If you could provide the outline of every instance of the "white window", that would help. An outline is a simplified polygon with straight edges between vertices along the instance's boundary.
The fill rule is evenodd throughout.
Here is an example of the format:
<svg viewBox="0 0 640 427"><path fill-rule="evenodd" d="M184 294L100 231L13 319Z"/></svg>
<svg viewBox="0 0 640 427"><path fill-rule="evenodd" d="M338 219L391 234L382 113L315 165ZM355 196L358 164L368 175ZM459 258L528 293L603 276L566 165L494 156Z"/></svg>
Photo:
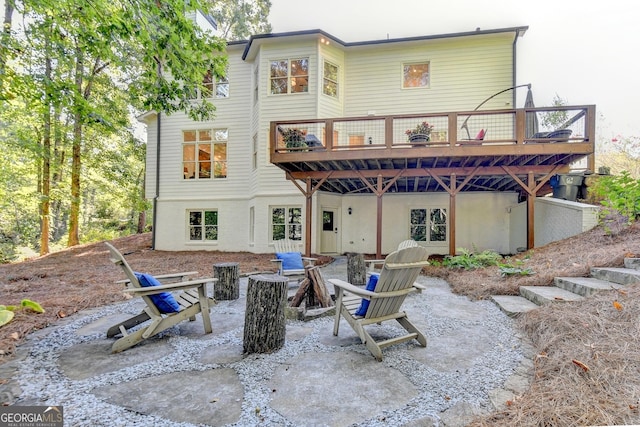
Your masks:
<svg viewBox="0 0 640 427"><path fill-rule="evenodd" d="M335 65L327 61L324 61L323 72L323 94L337 98L338 96L338 66Z"/></svg>
<svg viewBox="0 0 640 427"><path fill-rule="evenodd" d="M420 242L432 243L447 242L447 210L444 208L424 208L422 209L410 209L410 233L411 239Z"/></svg>
<svg viewBox="0 0 640 427"><path fill-rule="evenodd" d="M225 98L229 97L229 83L226 77L221 78L217 80L214 78L212 72L208 71L205 75L203 79L203 85L204 87L199 97L208 98L212 97L215 93L215 98Z"/></svg>
<svg viewBox="0 0 640 427"><path fill-rule="evenodd" d="M189 130L183 131L183 163L183 179L200 179L223 178L227 178L227 147L228 133L227 129L208 129L204 130Z"/></svg>
<svg viewBox="0 0 640 427"><path fill-rule="evenodd" d="M299 59L286 59L271 61L270 68L270 94L284 94L308 92L309 75L308 58L303 58Z"/></svg>
<svg viewBox="0 0 640 427"><path fill-rule="evenodd" d="M402 88L428 88L430 85L430 66L429 62L425 62L421 63L413 63L403 64L403 79Z"/></svg>
<svg viewBox="0 0 640 427"><path fill-rule="evenodd" d="M300 241L302 240L302 208L294 206L280 206L276 207L271 207L271 216L270 220L271 230L271 240L273 241L286 239Z"/></svg>
<svg viewBox="0 0 640 427"><path fill-rule="evenodd" d="M257 133L253 135L252 142L252 147L253 145L252 152L252 166L253 170L256 170L258 166L258 137Z"/></svg>
<svg viewBox="0 0 640 427"><path fill-rule="evenodd" d="M249 212L249 243L254 245L255 241L255 207L251 206Z"/></svg>
<svg viewBox="0 0 640 427"><path fill-rule="evenodd" d="M254 69L254 91L253 89L254 95L254 104L258 102L259 98L259 68L257 64L256 65Z"/></svg>
<svg viewBox="0 0 640 427"><path fill-rule="evenodd" d="M218 212L215 210L191 210L188 212L189 220L189 241L218 241Z"/></svg>

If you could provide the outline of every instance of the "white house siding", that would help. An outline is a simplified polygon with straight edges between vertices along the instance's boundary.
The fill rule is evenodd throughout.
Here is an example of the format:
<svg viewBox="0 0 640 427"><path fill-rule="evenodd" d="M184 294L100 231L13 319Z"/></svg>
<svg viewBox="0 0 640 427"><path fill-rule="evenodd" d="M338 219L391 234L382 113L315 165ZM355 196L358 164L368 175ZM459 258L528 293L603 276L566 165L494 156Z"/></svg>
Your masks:
<svg viewBox="0 0 640 427"><path fill-rule="evenodd" d="M598 206L548 197L538 197L535 203L534 246L538 247L582 233L591 229L598 224ZM526 203L522 203L511 209L511 252L516 253L517 249L526 247Z"/></svg>
<svg viewBox="0 0 640 427"><path fill-rule="evenodd" d="M261 195L250 199L246 208L246 218L249 219L249 206L254 207L255 217L255 222L254 226L255 232L255 239L253 245L248 245L249 225L247 222L247 232L245 241L241 232L236 240L241 240L245 243L244 250L250 250L256 253L268 253L273 252L273 242L271 239L271 225L270 221L271 215L271 207L285 206L292 207L296 206L302 208L302 217L305 218L307 214L304 197L298 195L284 196ZM230 250L221 248L229 246L227 241L222 241L219 243L221 250ZM299 244L304 248L304 235L302 239ZM235 215L242 216L242 211L238 211ZM315 216L312 212L312 217L315 223ZM312 241L315 241L315 236L312 236ZM238 233L239 229L234 232ZM231 220L232 224L235 221Z"/></svg>
<svg viewBox="0 0 640 427"><path fill-rule="evenodd" d="M157 212L156 249L173 251L198 250L247 251L249 232L248 200L236 198L218 198L214 200L196 199L162 199L158 201ZM192 209L207 210L216 210L218 214L218 241L212 242L195 242L189 240L188 211Z"/></svg>
<svg viewBox="0 0 640 427"><path fill-rule="evenodd" d="M509 249L509 222L508 207L517 202L517 195L513 193L465 193L456 195L456 248L476 249L481 250L492 249L502 253L507 253ZM314 208L318 213L323 206L339 207L339 236L338 251L372 253L376 253L376 235L377 197L369 195L353 195L343 196L321 193L315 202ZM422 208L445 208L449 213L449 195L445 193L422 193L413 195L405 194L387 194L382 197L382 253L388 253L394 250L400 242L410 238L409 218L411 209ZM435 243L421 243L433 254L448 254L450 244L446 241ZM321 224L314 226L314 252L320 252L320 238ZM352 214L348 215L348 208L352 208Z"/></svg>
<svg viewBox="0 0 640 427"><path fill-rule="evenodd" d="M259 54L256 63L247 62L246 65L250 70L250 83L246 84L251 88L250 99L251 106L250 113L247 118L247 124L250 130L251 147L249 150L251 153L251 171L248 176L249 182L249 194L256 194L258 190L259 178L260 170L264 168L269 162L268 146L269 134L268 129L260 129L260 113L259 109L264 94L258 93L257 99L254 99L255 75L255 68L259 62ZM255 168L254 169L253 150L253 138L256 134L258 143ZM258 80L262 77L259 72Z"/></svg>
<svg viewBox="0 0 640 427"><path fill-rule="evenodd" d="M512 86L513 34L496 34L480 37L430 40L418 42L410 46L400 48L396 43L371 47L367 49L349 50L346 57L345 88L346 92L345 109L346 116L362 116L373 110L377 115L471 110L489 96L501 90ZM402 89L402 63L430 61L430 88ZM512 94L508 92L485 104L484 108L505 108L511 104Z"/></svg>
<svg viewBox="0 0 640 427"><path fill-rule="evenodd" d="M343 50L337 48L332 45L326 46L320 45L320 51L318 73L318 118L332 118L344 116L344 101L345 97L344 92L345 56ZM324 60L328 61L338 67L338 98L322 94L323 65Z"/></svg>
<svg viewBox="0 0 640 427"><path fill-rule="evenodd" d="M311 117L317 117L317 98L318 94L317 81L317 50L315 41L306 40L298 42L282 43L275 47L265 45L261 48L259 57L260 75L260 82L259 129L267 133L260 141L265 143L264 150L268 153L269 147L268 132L271 121L284 120L307 119ZM309 88L307 93L284 94L276 95L270 94L269 74L271 60L303 58L301 57L309 57ZM292 183L286 181L284 171L268 163L259 170L257 175L256 194L267 192L274 194L301 194Z"/></svg>

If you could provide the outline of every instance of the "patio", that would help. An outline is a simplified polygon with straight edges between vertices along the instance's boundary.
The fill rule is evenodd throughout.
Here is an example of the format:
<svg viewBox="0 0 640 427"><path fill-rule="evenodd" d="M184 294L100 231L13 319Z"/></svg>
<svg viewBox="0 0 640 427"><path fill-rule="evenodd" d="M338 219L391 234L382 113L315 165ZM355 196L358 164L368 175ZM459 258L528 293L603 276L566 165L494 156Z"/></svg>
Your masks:
<svg viewBox="0 0 640 427"><path fill-rule="evenodd" d="M66 425L172 425L178 423L220 426L291 425L369 426L378 424L403 425L407 423L465 425L476 415L502 408L528 387L533 367L531 349L514 332L514 322L489 301L475 301L453 294L443 280L420 276L418 282L428 286L430 291L407 298L404 307L421 324L429 340L427 348L407 343L386 349L384 362L377 362L345 323L338 338L332 335L332 317L324 317L307 322L287 321L285 347L273 353L242 355L242 341L247 279L241 279L239 299L220 302L212 308L213 334L203 335L200 316L194 323L187 322L122 353L110 354L111 340L104 338L105 327L126 314L140 311L139 299L81 313L34 334L20 350L15 360L2 366L10 380L0 391L19 390L17 405L63 405ZM346 260L340 259L321 269L325 279L346 277ZM379 328L377 334L393 333L388 326Z"/></svg>

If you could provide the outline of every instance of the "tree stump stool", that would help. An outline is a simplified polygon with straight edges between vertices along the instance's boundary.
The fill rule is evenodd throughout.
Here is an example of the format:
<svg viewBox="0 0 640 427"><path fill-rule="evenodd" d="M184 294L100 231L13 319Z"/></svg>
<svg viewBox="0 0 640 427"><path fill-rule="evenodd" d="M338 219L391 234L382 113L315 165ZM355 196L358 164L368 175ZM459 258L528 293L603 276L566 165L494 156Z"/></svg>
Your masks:
<svg viewBox="0 0 640 427"><path fill-rule="evenodd" d="M218 280L214 285L214 299L219 301L226 300L233 300L239 298L239 278L238 269L239 263L235 262L228 262L226 263L218 263L213 265L214 273L214 277L218 278Z"/></svg>
<svg viewBox="0 0 640 427"><path fill-rule="evenodd" d="M366 285L366 266L365 262L364 255L360 253L347 253L347 282L356 285Z"/></svg>
<svg viewBox="0 0 640 427"><path fill-rule="evenodd" d="M255 275L249 277L246 304L243 344L243 353L269 353L282 348L285 342L285 308L287 301L287 278L279 275Z"/></svg>

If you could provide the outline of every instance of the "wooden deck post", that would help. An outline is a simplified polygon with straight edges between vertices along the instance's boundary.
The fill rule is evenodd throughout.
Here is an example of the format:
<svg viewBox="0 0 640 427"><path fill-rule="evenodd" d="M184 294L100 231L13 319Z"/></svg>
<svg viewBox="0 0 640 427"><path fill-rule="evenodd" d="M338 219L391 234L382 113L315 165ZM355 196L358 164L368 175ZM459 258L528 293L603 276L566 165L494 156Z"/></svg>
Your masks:
<svg viewBox="0 0 640 427"><path fill-rule="evenodd" d="M528 192L527 197L527 249L531 249L534 248L535 242L535 206L536 194L534 193ZM528 178L528 188L535 188L535 178L533 173L529 171Z"/></svg>
<svg viewBox="0 0 640 427"><path fill-rule="evenodd" d="M455 238L456 232L455 222L456 218L456 196L457 192L456 185L456 173L452 174L451 173L449 195L450 193L449 210L449 251L449 255L454 256L456 249L456 242Z"/></svg>

